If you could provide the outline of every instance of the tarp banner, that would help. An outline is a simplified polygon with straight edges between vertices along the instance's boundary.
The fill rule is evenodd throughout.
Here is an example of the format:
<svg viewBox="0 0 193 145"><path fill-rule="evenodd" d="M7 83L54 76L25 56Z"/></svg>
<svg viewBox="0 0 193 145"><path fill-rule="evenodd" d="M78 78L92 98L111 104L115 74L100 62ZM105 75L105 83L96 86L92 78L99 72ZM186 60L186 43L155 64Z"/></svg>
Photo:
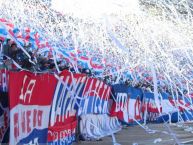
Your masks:
<svg viewBox="0 0 193 145"><path fill-rule="evenodd" d="M85 83L87 78L85 75L81 74L74 74L66 70L60 74L60 76L56 88L52 104L50 115L50 119L48 135L48 142L52 144L58 144L56 143L69 145L70 144L74 141L75 137L76 122L76 116L77 112L79 105L78 107L81 98ZM66 133L66 132L70 132L71 133Z"/></svg>
<svg viewBox="0 0 193 145"><path fill-rule="evenodd" d="M85 87L83 93L82 100L81 98L80 106L79 110L78 115L85 114L105 114L109 113L108 102L110 97L111 87L102 81L99 80L95 78L88 78L86 82Z"/></svg>
<svg viewBox="0 0 193 145"><path fill-rule="evenodd" d="M106 114L86 114L88 115L83 115L81 116L80 125L80 132L81 136L84 140L91 139L97 139L105 136L112 135L112 133L115 133L121 130L121 126L120 122L119 122L117 117L111 117Z"/></svg>
<svg viewBox="0 0 193 145"><path fill-rule="evenodd" d="M50 111L52 99L54 94L55 88L57 81L53 75L48 74L44 74L36 75L25 71L20 72L10 72L9 79L9 89L10 111L10 144L26 144L47 143L47 135Z"/></svg>
<svg viewBox="0 0 193 145"><path fill-rule="evenodd" d="M167 122L178 122L180 120L186 121L189 120L193 120L193 109L191 103L192 105L192 97L190 96L184 96L172 97L173 96L166 93L161 93L161 99L162 112L160 116L159 115L158 120L157 118L158 123L169 121Z"/></svg>
<svg viewBox="0 0 193 145"><path fill-rule="evenodd" d="M118 118L119 119L125 123L134 123L135 120L140 121L142 120L142 111L141 113L142 103L143 93L141 89L137 89L132 87L129 87L125 85L119 84L117 84L112 86L112 96L116 101L113 102L111 109L111 116L117 116Z"/></svg>
<svg viewBox="0 0 193 145"><path fill-rule="evenodd" d="M60 125L52 127L49 127L48 134L48 143L51 144L56 144L60 145L60 144L64 145L68 145L73 144L71 143L75 141L75 134L77 123L77 121L72 121L72 122L65 125Z"/></svg>
<svg viewBox="0 0 193 145"><path fill-rule="evenodd" d="M155 102L154 93L145 91L143 93L143 107L142 112L146 115L145 119L150 122L156 122L158 117L159 117L160 113L162 113L162 106L159 110ZM161 112L158 111L160 110Z"/></svg>

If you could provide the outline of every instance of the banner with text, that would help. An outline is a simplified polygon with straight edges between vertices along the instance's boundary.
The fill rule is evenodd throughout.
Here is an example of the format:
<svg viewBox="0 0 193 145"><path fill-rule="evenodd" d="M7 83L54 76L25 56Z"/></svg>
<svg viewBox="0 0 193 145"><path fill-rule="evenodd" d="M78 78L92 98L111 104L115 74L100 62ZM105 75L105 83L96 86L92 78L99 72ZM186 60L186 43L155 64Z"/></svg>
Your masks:
<svg viewBox="0 0 193 145"><path fill-rule="evenodd" d="M134 123L134 121L141 121L142 119L142 111L141 113L142 103L143 93L141 89L139 89L120 84L117 84L112 86L112 97L117 101L115 101L112 103L111 112L111 116L117 116L118 118L119 119L125 123Z"/></svg>
<svg viewBox="0 0 193 145"><path fill-rule="evenodd" d="M25 71L20 72L10 72L9 79L9 89L10 111L10 144L28 144L47 143L47 134L48 130L49 116L51 105L52 99L54 94L55 88L57 81L53 75L48 74L44 74L36 75Z"/></svg>
<svg viewBox="0 0 193 145"><path fill-rule="evenodd" d="M183 119L183 121L192 120L193 120L193 109L191 103L192 105L192 97L187 95L175 97L166 93L161 93L161 99L162 97L161 105L163 109L162 108L162 113L158 119L158 122L167 122L165 121L173 122L177 122L181 119Z"/></svg>
<svg viewBox="0 0 193 145"><path fill-rule="evenodd" d="M102 137L108 136L121 130L121 125L116 116L112 117L111 117L106 114L85 114L87 115L82 115L80 121L80 133L81 137L83 140L94 139L98 139Z"/></svg>
<svg viewBox="0 0 193 145"><path fill-rule="evenodd" d="M143 96L143 105L142 109L143 107L142 111L144 114L145 119L150 122L156 122L158 117L159 117L160 113L162 113L162 106L159 110L155 102L154 93L148 91L144 91ZM160 110L161 112L158 111Z"/></svg>
<svg viewBox="0 0 193 145"><path fill-rule="evenodd" d="M66 70L60 74L60 78L58 78L58 82L56 88L52 104L50 116L50 120L48 132L48 142L51 144L63 144L68 145L72 143L75 139L75 132L77 121L76 122L76 117L77 111L79 106L78 106L80 101L87 77L83 74L74 74Z"/></svg>
<svg viewBox="0 0 193 145"><path fill-rule="evenodd" d="M82 98L80 102L80 105L78 115L89 114L105 114L109 113L108 103L110 96L111 91L111 87L102 81L99 80L95 78L87 78L87 79L83 93Z"/></svg>

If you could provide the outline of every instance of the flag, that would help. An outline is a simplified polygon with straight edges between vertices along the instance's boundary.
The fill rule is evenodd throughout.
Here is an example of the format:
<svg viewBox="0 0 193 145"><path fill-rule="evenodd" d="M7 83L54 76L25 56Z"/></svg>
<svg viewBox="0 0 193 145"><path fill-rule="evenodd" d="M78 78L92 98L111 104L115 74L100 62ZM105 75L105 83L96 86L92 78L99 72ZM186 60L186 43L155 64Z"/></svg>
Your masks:
<svg viewBox="0 0 193 145"><path fill-rule="evenodd" d="M83 89L87 78L85 75L81 74L74 74L66 70L62 72L61 71L60 77L58 81L53 99L52 104L50 115L50 121L48 131L48 143L55 144L59 144L70 145L74 140L75 142L75 131L77 122L76 113L77 115L78 105L79 99L81 98Z"/></svg>
<svg viewBox="0 0 193 145"><path fill-rule="evenodd" d="M24 71L20 72L10 72L9 83L9 89L10 111L10 144L29 144L33 143L34 144L38 143L38 144L47 142L47 135L50 109L53 95L54 95L55 88L57 81L53 75L47 74L36 75L29 72ZM17 82L17 85L14 83Z"/></svg>
<svg viewBox="0 0 193 145"><path fill-rule="evenodd" d="M80 105L78 115L85 114L107 114L109 113L108 106L108 102L110 97L111 87L102 81L99 80L95 78L88 78L86 82L82 97L83 97L81 101L80 100Z"/></svg>
<svg viewBox="0 0 193 145"><path fill-rule="evenodd" d="M117 84L112 86L113 102L110 115L113 116L117 116L118 118L118 119L127 124L130 124L135 122L135 120L140 121L142 121L142 112L141 107L142 109L142 103L143 93L141 89L133 88L134 87L129 87L125 85L121 84Z"/></svg>

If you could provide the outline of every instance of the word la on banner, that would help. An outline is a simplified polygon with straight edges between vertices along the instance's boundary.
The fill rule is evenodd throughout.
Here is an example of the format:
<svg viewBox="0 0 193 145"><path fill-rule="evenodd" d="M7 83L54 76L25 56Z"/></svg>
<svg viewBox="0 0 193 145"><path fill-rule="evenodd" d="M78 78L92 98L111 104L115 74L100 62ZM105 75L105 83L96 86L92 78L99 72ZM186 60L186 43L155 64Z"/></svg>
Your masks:
<svg viewBox="0 0 193 145"><path fill-rule="evenodd" d="M26 144L47 143L47 137L49 117L52 99L57 81L53 75L47 74L36 75L25 71L20 72L10 72L9 84L10 116L10 144Z"/></svg>

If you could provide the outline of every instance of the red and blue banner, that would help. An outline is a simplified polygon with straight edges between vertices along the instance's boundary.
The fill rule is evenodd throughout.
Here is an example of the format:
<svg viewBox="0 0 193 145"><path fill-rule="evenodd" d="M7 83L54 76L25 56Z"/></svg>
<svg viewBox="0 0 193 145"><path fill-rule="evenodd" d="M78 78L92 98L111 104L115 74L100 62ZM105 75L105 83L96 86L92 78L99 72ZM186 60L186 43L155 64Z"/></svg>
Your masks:
<svg viewBox="0 0 193 145"><path fill-rule="evenodd" d="M148 91L144 91L143 96L144 94L143 99L143 108L142 110L145 115L145 119L150 122L156 122L157 120L157 119L162 111L162 106L160 109L161 112L159 112L159 110L156 104L154 96L154 93Z"/></svg>
<svg viewBox="0 0 193 145"><path fill-rule="evenodd" d="M162 113L160 117L158 118L158 122L164 122L168 121L173 122L178 122L180 119L184 121L193 120L193 109L191 103L192 105L192 100L191 96L183 96L173 97L170 95L166 93L161 93L162 98L161 105L163 109L162 108Z"/></svg>
<svg viewBox="0 0 193 145"><path fill-rule="evenodd" d="M79 110L78 115L85 114L108 114L109 112L108 103L110 96L111 91L111 87L102 81L98 80L100 79L92 78L88 78L86 82L82 97L82 99L80 102Z"/></svg>
<svg viewBox="0 0 193 145"><path fill-rule="evenodd" d="M133 123L136 121L141 121L142 119L142 103L143 93L141 89L139 89L120 84L117 84L112 86L112 96L116 101L113 102L110 115L113 116L117 116L118 118L118 119L127 124Z"/></svg>
<svg viewBox="0 0 193 145"><path fill-rule="evenodd" d="M61 144L65 145L69 145L73 143L75 140L75 134L77 125L77 121L75 119L69 118L70 119L66 119L63 124L53 126L49 126L48 135L48 144L56 144L60 145ZM64 123L67 122L69 123Z"/></svg>
<svg viewBox="0 0 193 145"><path fill-rule="evenodd" d="M173 102L173 100L172 96L167 93L162 93L160 94L161 98L160 96L161 101L160 102L161 106L160 104L161 108L162 106L160 114L157 118L157 114L154 118L155 118L154 121L156 120L157 123L170 122L178 122L179 118L178 111L178 109Z"/></svg>
<svg viewBox="0 0 193 145"><path fill-rule="evenodd" d="M26 144L47 143L47 134L48 130L49 116L52 100L54 94L55 88L57 82L54 76L49 74L41 74L39 75L24 71L20 72L10 72L9 77L9 83L10 117L10 144Z"/></svg>
<svg viewBox="0 0 193 145"><path fill-rule="evenodd" d="M63 144L68 145L72 143L75 139L75 132L77 121L76 116L78 107L82 94L87 78L85 75L81 74L74 74L66 70L60 74L60 76L56 88L52 104L50 115L50 119L48 135L48 143L55 144Z"/></svg>

